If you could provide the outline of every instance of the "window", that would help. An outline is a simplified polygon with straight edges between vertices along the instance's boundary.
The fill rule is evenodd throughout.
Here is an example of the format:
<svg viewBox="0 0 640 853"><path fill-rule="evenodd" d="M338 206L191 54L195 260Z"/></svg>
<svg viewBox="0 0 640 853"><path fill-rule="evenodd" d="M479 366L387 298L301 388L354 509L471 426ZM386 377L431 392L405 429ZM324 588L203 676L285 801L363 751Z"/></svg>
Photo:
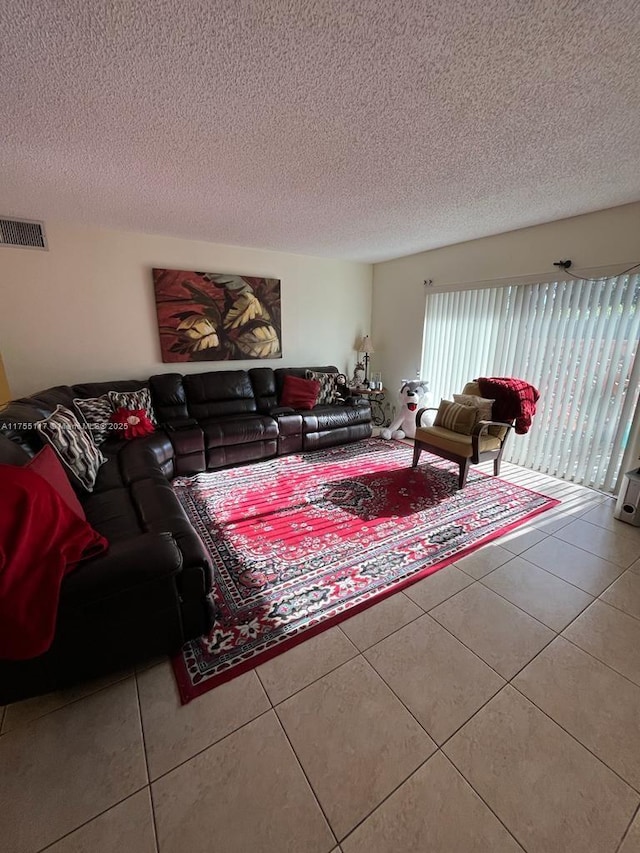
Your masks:
<svg viewBox="0 0 640 853"><path fill-rule="evenodd" d="M573 280L427 294L422 377L428 380L436 402L460 391L467 380L483 376L514 376L529 381L540 390L541 396L532 428L526 436L510 436L504 458L519 465L608 492L615 492L624 452L638 398L640 359L636 359L640 329L640 275L623 275L595 281Z"/></svg>

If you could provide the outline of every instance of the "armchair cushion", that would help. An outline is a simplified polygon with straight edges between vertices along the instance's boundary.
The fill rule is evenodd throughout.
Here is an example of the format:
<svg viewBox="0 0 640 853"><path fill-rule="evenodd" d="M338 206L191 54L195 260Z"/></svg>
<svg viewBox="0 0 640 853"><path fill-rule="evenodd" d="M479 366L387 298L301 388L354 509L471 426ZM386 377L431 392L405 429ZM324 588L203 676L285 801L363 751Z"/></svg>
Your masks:
<svg viewBox="0 0 640 853"><path fill-rule="evenodd" d="M467 458L471 458L473 454L472 436L454 432L438 426L417 428L415 439L424 443L458 455ZM479 440L479 449L480 453L487 451L499 450L501 443L499 438L490 434L482 434Z"/></svg>
<svg viewBox="0 0 640 853"><path fill-rule="evenodd" d="M441 400L434 422L434 427L440 427L447 431L469 436L479 418L479 413L476 407L469 406L446 400Z"/></svg>

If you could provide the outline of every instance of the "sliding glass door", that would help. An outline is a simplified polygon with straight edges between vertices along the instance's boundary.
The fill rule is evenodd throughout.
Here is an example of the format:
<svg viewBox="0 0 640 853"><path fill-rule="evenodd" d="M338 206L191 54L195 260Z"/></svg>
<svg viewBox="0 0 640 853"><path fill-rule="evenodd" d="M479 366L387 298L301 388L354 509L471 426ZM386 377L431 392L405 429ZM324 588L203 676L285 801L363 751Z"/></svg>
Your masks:
<svg viewBox="0 0 640 853"><path fill-rule="evenodd" d="M541 397L531 431L525 436L511 436L505 458L517 464L608 492L614 493L638 397L640 381L640 358L636 358L640 333L640 275L623 275L595 281L572 280L427 294L422 377L428 380L436 402L461 391L466 381L481 376L513 376L525 379L540 389Z"/></svg>

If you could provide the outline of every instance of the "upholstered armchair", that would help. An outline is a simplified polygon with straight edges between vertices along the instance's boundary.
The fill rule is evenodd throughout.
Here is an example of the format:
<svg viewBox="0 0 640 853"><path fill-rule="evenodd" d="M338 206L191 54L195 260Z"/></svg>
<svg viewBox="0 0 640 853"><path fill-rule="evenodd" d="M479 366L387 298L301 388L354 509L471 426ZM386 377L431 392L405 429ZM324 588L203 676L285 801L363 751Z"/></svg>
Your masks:
<svg viewBox="0 0 640 853"><path fill-rule="evenodd" d="M468 406L469 413L460 412L458 407L453 413L433 408L423 408L416 413L416 432L412 467L417 467L423 450L457 463L459 467L459 489L465 485L470 465L493 459L494 476L498 476L504 447L513 423L497 421L485 418L478 420L478 410ZM482 398L477 382L469 382L464 387L462 394ZM423 426L423 418L428 411L438 412L434 426Z"/></svg>

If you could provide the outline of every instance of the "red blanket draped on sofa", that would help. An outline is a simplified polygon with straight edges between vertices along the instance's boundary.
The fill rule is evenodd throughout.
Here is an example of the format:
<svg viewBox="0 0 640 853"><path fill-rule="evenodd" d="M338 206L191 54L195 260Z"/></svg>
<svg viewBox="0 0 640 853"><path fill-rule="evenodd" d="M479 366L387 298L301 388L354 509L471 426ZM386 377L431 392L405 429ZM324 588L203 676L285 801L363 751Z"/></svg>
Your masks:
<svg viewBox="0 0 640 853"><path fill-rule="evenodd" d="M477 382L483 397L495 400L492 414L493 420L504 421L510 421L515 420L515 433L520 434L525 434L531 426L532 418L536 411L536 404L540 395L536 388L524 380L508 377L492 377L490 378L478 378Z"/></svg>
<svg viewBox="0 0 640 853"><path fill-rule="evenodd" d="M50 647L54 637L60 589L63 578L80 560L96 555L108 547L107 541L73 511L50 484L37 474L25 468L0 464L0 659L26 659L40 655Z"/></svg>

